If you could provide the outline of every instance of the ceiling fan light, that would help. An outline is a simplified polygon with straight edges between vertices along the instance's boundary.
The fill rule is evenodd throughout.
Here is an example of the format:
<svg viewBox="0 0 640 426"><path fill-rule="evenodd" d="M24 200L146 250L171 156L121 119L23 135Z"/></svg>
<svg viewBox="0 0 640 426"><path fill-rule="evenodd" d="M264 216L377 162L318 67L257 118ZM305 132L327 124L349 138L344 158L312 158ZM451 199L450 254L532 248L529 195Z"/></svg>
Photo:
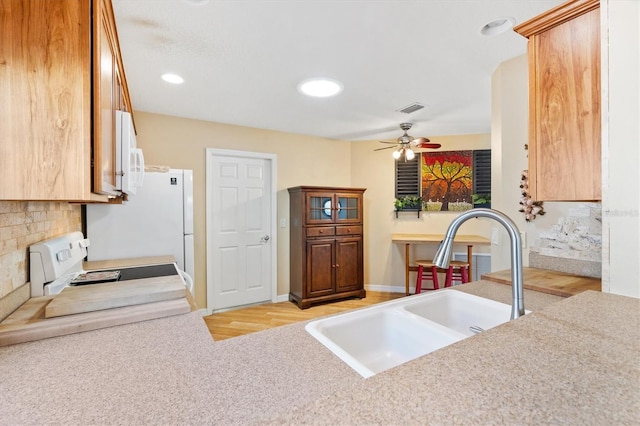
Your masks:
<svg viewBox="0 0 640 426"><path fill-rule="evenodd" d="M401 149L398 150L393 152L393 158L397 160L398 159L401 157L402 151Z"/></svg>
<svg viewBox="0 0 640 426"><path fill-rule="evenodd" d="M407 148L405 151L405 156L407 160L412 160L415 158L415 154L413 150Z"/></svg>

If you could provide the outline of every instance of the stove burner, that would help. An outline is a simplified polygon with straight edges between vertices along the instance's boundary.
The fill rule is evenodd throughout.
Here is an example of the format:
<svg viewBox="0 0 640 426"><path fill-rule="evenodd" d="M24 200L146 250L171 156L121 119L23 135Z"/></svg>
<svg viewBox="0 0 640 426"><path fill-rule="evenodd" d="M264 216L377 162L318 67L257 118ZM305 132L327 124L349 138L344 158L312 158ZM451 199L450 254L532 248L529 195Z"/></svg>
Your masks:
<svg viewBox="0 0 640 426"><path fill-rule="evenodd" d="M119 268L109 269L112 270L120 270L120 275L118 281L123 281L147 278L160 277L165 276L178 275L178 272L174 264L161 264L155 265L137 267Z"/></svg>
<svg viewBox="0 0 640 426"><path fill-rule="evenodd" d="M120 275L117 281L123 281L168 276L179 275L175 264L160 264L156 265L133 267L115 268L96 271L85 271L88 272L100 272L119 271ZM116 280L101 280L90 282L85 282L81 284L73 284L72 282L80 273L77 272L60 278L44 286L44 295L54 295L60 293L65 287L70 286L102 284L112 282L116 282Z"/></svg>

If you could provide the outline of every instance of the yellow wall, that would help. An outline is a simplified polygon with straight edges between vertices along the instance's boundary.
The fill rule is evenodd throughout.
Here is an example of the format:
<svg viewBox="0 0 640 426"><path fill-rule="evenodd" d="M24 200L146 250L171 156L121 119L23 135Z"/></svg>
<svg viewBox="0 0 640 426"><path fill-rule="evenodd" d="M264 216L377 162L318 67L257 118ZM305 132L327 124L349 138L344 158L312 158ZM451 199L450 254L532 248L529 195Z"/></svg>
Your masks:
<svg viewBox="0 0 640 426"><path fill-rule="evenodd" d="M300 185L351 186L368 188L365 194L365 285L397 286L400 292L404 287L404 271L400 248L391 246L391 233L420 233L443 232L456 213L433 213L421 215L421 219L406 213L396 220L394 214L394 162L389 151L373 152L379 145L377 141L363 142L338 141L308 136L201 121L141 112L135 112L139 146L144 150L146 163L194 170L194 208L196 281L195 286L196 300L200 308L206 307L205 166L205 148L216 148L277 154L277 218L289 221L288 187ZM277 292L278 296L287 296L289 289L289 227L278 229L278 253ZM442 144L447 150L478 149L490 148L490 135L465 135L431 138L433 142ZM463 232L488 235L486 223L471 223L464 225ZM416 253L422 255L433 251L433 247L421 247Z"/></svg>
<svg viewBox="0 0 640 426"><path fill-rule="evenodd" d="M215 148L277 154L277 219L285 218L289 224L289 204L287 188L300 185L351 186L351 155L349 142L223 124L141 112L135 112L138 146L144 150L146 164L167 166L178 169L192 169L194 174L194 220L196 281L194 286L196 302L200 308L206 307L206 251L205 200L206 148ZM277 295L287 295L289 290L289 226L278 229L278 256Z"/></svg>
<svg viewBox="0 0 640 426"><path fill-rule="evenodd" d="M377 140L365 142L353 142L351 146L351 180L353 186L368 188L364 195L365 201L365 285L382 290L387 290L389 286L397 287L392 291L404 291L405 284L404 261L404 246L395 245L390 242L393 233L444 233L450 222L460 213L450 212L421 212L419 219L415 212L403 212L396 220L394 206L395 163L390 151L373 151L381 146ZM491 147L491 139L489 133L476 135L438 136L428 135L432 142L442 144L441 151L487 149ZM460 229L460 233L483 235L489 237L489 224L485 219L466 222ZM412 246L411 259L430 257L435 253L436 246ZM466 253L466 247L455 246L455 251ZM485 252L488 248L475 248L474 252ZM412 273L410 277L412 287L416 276Z"/></svg>

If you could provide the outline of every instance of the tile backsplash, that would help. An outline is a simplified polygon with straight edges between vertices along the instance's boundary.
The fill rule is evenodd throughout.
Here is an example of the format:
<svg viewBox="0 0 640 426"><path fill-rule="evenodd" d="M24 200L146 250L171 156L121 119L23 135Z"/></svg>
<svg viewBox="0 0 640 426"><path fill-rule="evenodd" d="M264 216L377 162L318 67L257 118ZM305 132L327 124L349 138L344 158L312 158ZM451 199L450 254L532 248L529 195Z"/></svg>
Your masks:
<svg viewBox="0 0 640 426"><path fill-rule="evenodd" d="M25 285L29 279L29 261L28 250L29 246L37 242L69 232L82 230L81 206L64 202L35 202L13 201L0 201L0 272L0 321L4 318L30 297L30 289Z"/></svg>
<svg viewBox="0 0 640 426"><path fill-rule="evenodd" d="M559 218L557 222L546 229L540 230L538 239L530 249L529 260L529 266L596 278L601 278L602 262L602 207L600 203L576 203L575 207L569 209L564 216Z"/></svg>

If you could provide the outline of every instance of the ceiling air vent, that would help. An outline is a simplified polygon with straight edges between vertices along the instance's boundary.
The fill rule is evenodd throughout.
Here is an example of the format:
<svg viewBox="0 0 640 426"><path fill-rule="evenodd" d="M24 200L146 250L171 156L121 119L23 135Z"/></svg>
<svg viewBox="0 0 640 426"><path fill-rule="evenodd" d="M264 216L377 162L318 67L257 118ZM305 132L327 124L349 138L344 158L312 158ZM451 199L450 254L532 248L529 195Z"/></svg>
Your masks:
<svg viewBox="0 0 640 426"><path fill-rule="evenodd" d="M398 112L400 112L408 114L412 113L416 111L424 108L424 105L423 105L419 103L415 102L403 108L398 110Z"/></svg>

